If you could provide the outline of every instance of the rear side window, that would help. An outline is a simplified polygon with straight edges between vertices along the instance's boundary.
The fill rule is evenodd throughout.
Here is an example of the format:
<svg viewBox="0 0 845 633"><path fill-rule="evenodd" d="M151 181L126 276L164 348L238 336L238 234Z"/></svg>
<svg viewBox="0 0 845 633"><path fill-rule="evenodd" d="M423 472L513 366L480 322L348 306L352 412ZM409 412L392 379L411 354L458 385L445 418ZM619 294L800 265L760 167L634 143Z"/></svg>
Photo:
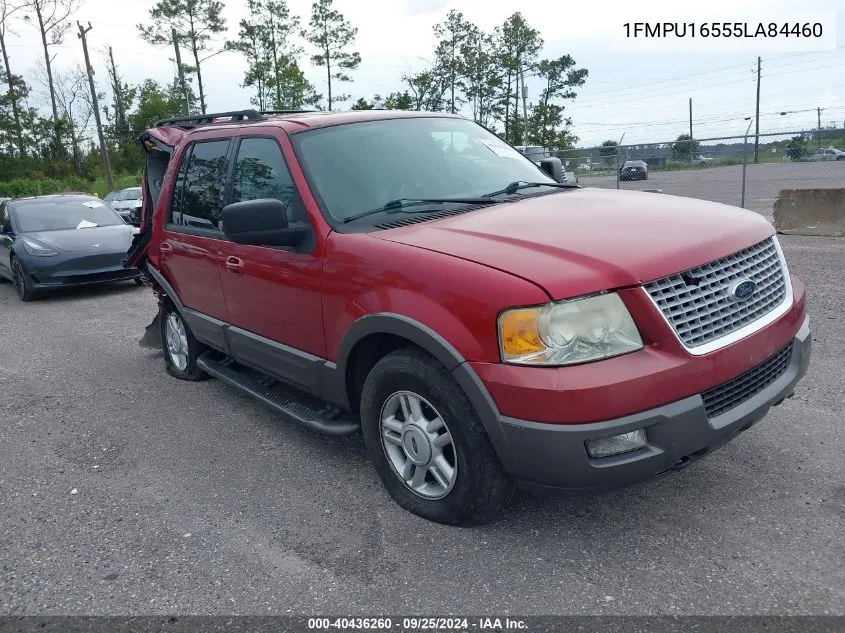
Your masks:
<svg viewBox="0 0 845 633"><path fill-rule="evenodd" d="M229 140L196 142L190 149L190 153L181 165L171 205L171 224L188 228L211 230L221 232L221 214L226 168L226 157L229 145Z"/></svg>
<svg viewBox="0 0 845 633"><path fill-rule="evenodd" d="M292 223L305 221L305 213L292 178L279 145L273 138L244 138L239 145L233 177L232 203L265 198L274 198L284 203L288 222Z"/></svg>

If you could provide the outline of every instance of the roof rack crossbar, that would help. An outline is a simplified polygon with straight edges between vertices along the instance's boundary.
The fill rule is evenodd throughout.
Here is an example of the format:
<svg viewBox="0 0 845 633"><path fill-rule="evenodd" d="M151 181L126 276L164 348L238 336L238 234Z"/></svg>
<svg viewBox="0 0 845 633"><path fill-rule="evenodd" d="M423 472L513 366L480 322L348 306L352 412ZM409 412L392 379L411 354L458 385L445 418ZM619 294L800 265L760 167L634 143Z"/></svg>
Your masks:
<svg viewBox="0 0 845 633"><path fill-rule="evenodd" d="M157 121L154 127L159 127L171 125L178 125L181 127L192 127L214 123L216 119L228 118L232 122L244 120L249 121L257 121L264 120L264 115L259 111L252 109L231 111L226 112L174 117Z"/></svg>

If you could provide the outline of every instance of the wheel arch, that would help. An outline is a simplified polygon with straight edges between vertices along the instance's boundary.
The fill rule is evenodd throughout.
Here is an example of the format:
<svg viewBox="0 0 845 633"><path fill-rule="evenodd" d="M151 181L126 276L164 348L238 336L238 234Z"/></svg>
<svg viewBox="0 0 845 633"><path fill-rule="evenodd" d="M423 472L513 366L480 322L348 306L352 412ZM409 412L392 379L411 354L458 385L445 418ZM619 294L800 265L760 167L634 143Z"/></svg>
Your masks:
<svg viewBox="0 0 845 633"><path fill-rule="evenodd" d="M497 453L502 456L505 441L501 429L501 415L491 396L476 373L462 355L452 344L433 329L409 317L393 313L377 313L364 316L353 323L342 340L337 361L337 375L341 380L346 402L354 413L358 413L361 389L367 376L375 364L388 353L405 346L414 346L426 352L439 362L451 373L477 413Z"/></svg>

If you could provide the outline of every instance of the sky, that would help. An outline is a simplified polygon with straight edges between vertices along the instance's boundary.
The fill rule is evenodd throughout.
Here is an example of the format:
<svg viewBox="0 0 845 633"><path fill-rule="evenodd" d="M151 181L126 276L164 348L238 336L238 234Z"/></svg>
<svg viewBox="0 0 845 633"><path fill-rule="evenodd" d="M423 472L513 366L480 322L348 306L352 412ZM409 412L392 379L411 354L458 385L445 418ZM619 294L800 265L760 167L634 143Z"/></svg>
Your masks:
<svg viewBox="0 0 845 633"><path fill-rule="evenodd" d="M596 145L609 138L625 144L668 141L689 131L689 102L692 98L693 135L698 139L744 134L755 111L757 56L761 56L760 133L814 129L821 109L822 125L845 126L845 6L838 0L709 0L705 3L658 0L532 3L518 4L501 0L394 0L382 4L371 0L335 0L335 7L359 30L355 46L363 60L352 82L332 89L366 99L403 89L401 75L421 71L433 61L434 38L432 29L453 8L483 29L491 31L518 8L544 39L543 58L554 58L570 53L578 67L588 68L589 76L575 100L564 104L581 147ZM755 24L795 16L781 11L835 10L836 40L826 39L827 51L773 51L771 42L743 44L744 50L723 51L629 50L622 38L623 23L640 21L703 22L744 21ZM120 72L129 83L139 83L149 77L168 83L174 74L173 48L155 48L139 38L136 25L147 19L153 0L85 0L73 19L93 26L87 37L99 89L108 88L104 50L111 45ZM249 107L250 91L241 87L245 64L236 53L222 53L202 65L209 112ZM18 22L8 40L12 70L31 80L36 62L42 55L37 28ZM55 68L67 72L84 61L75 25L56 49ZM238 21L246 15L245 1L227 3L225 11L231 38L236 34ZM312 0L288 0L291 11L307 23ZM325 94L325 72L302 61L309 79ZM541 86L529 78L529 94L538 96ZM336 106L345 110L353 101Z"/></svg>

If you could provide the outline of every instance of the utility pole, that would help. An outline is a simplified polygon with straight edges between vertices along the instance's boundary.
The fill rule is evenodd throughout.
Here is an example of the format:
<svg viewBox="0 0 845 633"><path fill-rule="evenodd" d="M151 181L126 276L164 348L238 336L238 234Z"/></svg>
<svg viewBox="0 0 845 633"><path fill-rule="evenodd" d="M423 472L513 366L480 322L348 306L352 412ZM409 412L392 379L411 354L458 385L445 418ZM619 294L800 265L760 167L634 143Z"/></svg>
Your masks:
<svg viewBox="0 0 845 633"><path fill-rule="evenodd" d="M179 79L184 101L184 110L183 114L186 116L190 115L189 108L189 102L188 93L186 87L183 67L181 61L181 56L179 46L179 42L178 33L174 27L172 30L172 38L174 45L176 61Z"/></svg>
<svg viewBox="0 0 845 633"><path fill-rule="evenodd" d="M755 136L754 159L755 164L758 163L759 139L759 127L760 93L761 69L761 57L758 56L757 73L757 85L756 104L755 127Z"/></svg>
<svg viewBox="0 0 845 633"><path fill-rule="evenodd" d="M692 102L692 98L690 98L689 101L689 134L691 140L693 137L693 125Z"/></svg>
<svg viewBox="0 0 845 633"><path fill-rule="evenodd" d="M93 77L94 73L90 63L88 51L86 35L92 28L90 21L87 28L83 28L81 23L77 22L79 30L78 38L82 41L84 56L91 94L93 108L100 146L100 150L106 181L108 193L113 190L113 182L108 153L108 149L105 142L101 120L96 90Z"/></svg>

